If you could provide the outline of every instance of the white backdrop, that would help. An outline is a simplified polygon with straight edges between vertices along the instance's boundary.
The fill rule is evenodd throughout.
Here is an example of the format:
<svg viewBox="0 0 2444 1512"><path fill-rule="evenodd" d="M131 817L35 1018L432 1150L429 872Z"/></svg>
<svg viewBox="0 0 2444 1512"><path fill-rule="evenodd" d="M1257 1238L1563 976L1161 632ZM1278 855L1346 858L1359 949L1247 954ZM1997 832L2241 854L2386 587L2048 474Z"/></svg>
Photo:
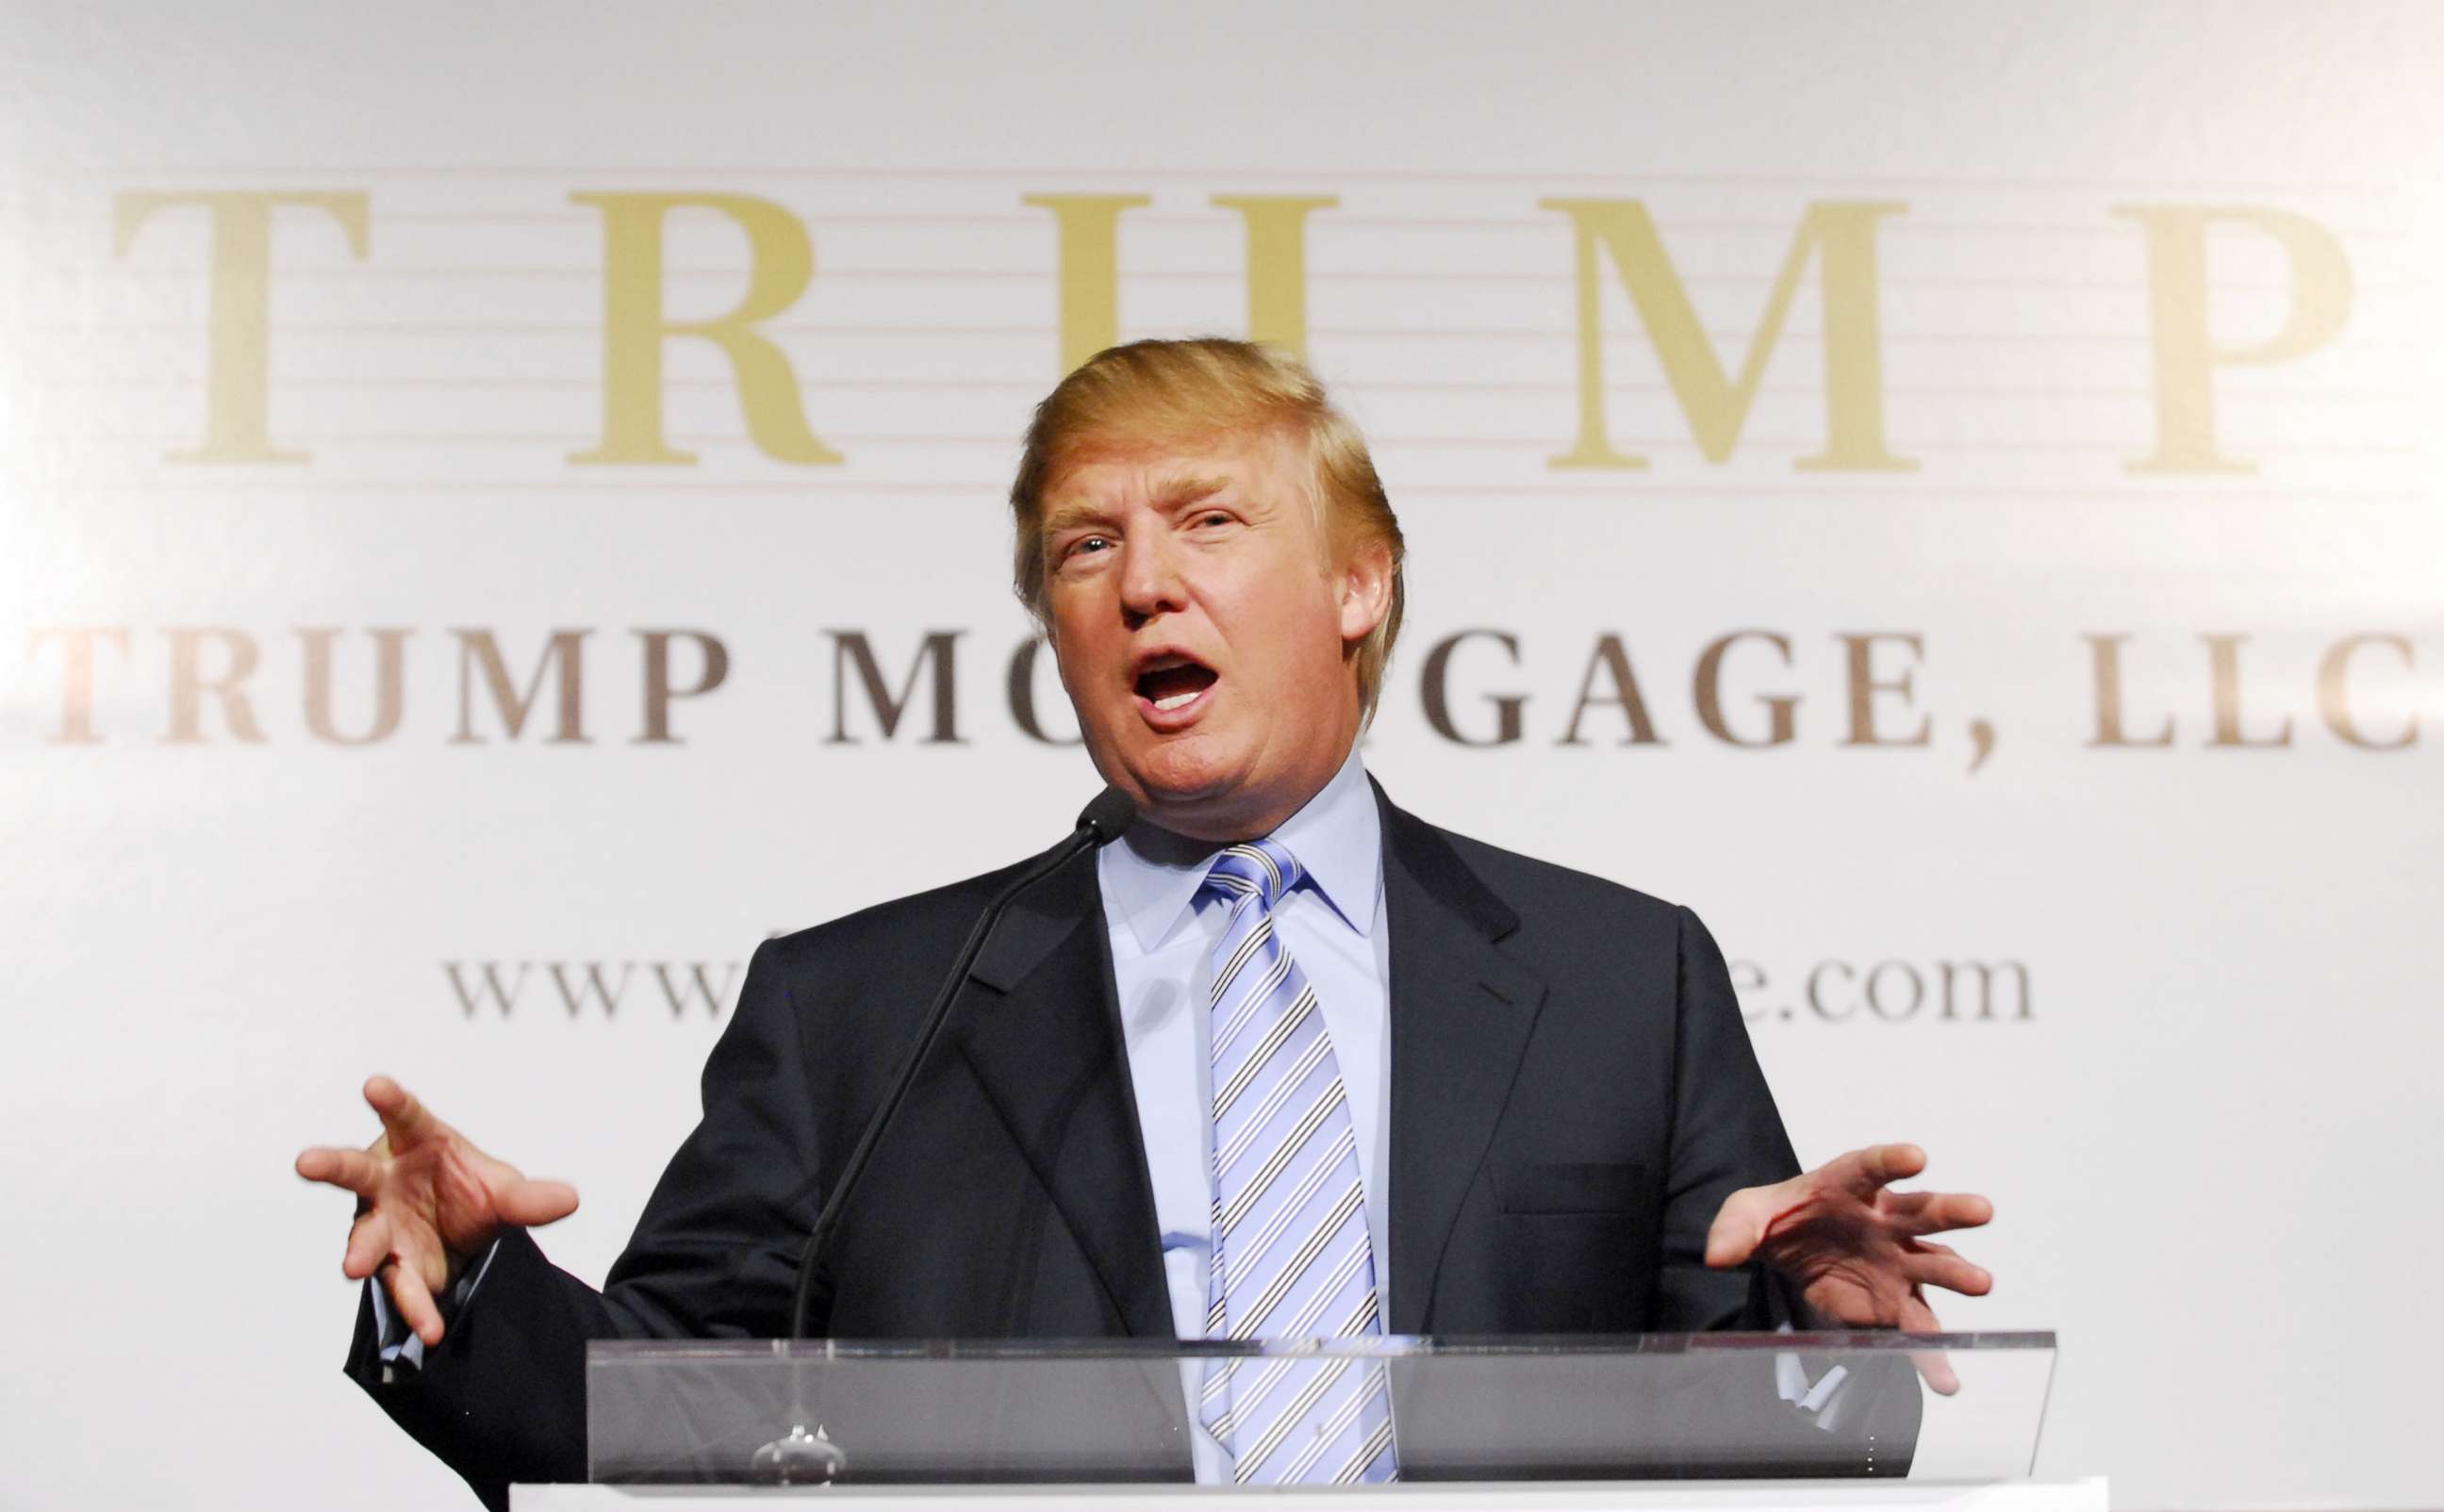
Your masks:
<svg viewBox="0 0 2444 1512"><path fill-rule="evenodd" d="M5 944L0 1504L450 1507L465 1494L337 1374L355 1296L336 1276L347 1204L287 1174L300 1145L368 1135L356 1084L386 1068L491 1148L585 1194L548 1251L598 1279L694 1111L694 1075L754 941L1046 844L1094 785L1083 757L1021 728L1004 678L1027 625L1007 593L1002 493L1026 415L1078 341L1212 330L1299 339L1369 433L1412 542L1412 618L1367 759L1398 800L1437 821L1696 906L1736 963L1755 1038L1804 1156L1907 1136L2001 1210L1972 1252L2000 1277L1992 1298L1941 1308L1959 1328L2057 1327L2064 1350L2040 1469L2112 1475L2122 1506L2435 1504L2444 1484L2421 1441L2436 1324L2435 950L2444 703L2434 148L2444 28L2422 7L1124 7L334 8L37 5L0 21L0 935ZM771 285L730 356L653 323L719 319L755 275ZM890 735L846 648L861 643L902 710ZM1622 466L1570 465L1592 407ZM512 736L481 651L534 703ZM1047 664L1035 684L1043 734L1070 730Z"/></svg>

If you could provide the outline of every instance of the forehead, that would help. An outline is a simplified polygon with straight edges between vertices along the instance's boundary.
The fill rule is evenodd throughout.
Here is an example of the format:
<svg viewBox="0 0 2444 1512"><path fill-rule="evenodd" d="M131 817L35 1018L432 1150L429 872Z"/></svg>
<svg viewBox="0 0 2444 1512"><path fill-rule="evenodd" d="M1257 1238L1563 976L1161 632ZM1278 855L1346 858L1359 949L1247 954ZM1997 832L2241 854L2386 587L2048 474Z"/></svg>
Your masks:
<svg viewBox="0 0 2444 1512"><path fill-rule="evenodd" d="M1228 493L1263 507L1303 500L1305 457L1294 442L1276 428L1176 441L1098 438L1083 444L1069 454L1043 489L1046 521L1075 510L1189 502Z"/></svg>

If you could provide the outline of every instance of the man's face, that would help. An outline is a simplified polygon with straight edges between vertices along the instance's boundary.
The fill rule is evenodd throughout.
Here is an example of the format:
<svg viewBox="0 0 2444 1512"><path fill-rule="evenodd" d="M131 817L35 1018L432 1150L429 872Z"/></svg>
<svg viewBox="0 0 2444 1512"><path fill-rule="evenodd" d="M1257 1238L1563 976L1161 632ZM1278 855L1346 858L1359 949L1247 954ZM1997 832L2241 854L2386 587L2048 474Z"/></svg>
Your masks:
<svg viewBox="0 0 2444 1512"><path fill-rule="evenodd" d="M1378 547L1334 562L1308 495L1308 463L1293 442L1269 432L1176 450L1091 451L1045 491L1048 622L1061 673L1097 768L1162 827L1205 839L1234 840L1270 832L1332 778L1359 731L1361 705L1346 650L1380 622L1389 603L1389 555Z"/></svg>

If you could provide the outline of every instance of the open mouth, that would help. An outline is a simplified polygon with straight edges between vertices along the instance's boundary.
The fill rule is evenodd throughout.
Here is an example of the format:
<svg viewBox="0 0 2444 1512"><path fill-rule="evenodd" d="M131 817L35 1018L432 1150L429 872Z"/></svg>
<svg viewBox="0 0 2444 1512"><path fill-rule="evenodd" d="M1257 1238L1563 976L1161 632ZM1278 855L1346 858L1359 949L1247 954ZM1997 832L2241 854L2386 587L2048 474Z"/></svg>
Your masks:
<svg viewBox="0 0 2444 1512"><path fill-rule="evenodd" d="M1186 656L1162 656L1151 662L1139 672L1134 682L1135 692L1159 711L1172 712L1188 707L1218 681L1218 673Z"/></svg>

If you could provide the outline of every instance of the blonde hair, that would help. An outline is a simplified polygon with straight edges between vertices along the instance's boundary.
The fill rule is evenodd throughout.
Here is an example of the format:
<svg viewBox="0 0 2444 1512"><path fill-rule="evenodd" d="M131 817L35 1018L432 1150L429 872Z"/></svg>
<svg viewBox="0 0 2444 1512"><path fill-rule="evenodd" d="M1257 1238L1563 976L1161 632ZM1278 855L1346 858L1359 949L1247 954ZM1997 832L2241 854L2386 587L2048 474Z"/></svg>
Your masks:
<svg viewBox="0 0 2444 1512"><path fill-rule="evenodd" d="M1325 539L1340 557L1358 545L1380 545L1388 551L1392 569L1390 604L1384 618L1358 645L1354 660L1362 710L1371 720L1404 611L1403 536L1358 428L1328 399L1321 381L1295 356L1264 345L1222 337L1142 341L1105 349L1065 377L1035 409L1009 497L1016 526L1014 590L1040 624L1047 622L1044 489L1086 452L1198 445L1225 436L1278 432L1302 444L1310 465L1308 497Z"/></svg>

